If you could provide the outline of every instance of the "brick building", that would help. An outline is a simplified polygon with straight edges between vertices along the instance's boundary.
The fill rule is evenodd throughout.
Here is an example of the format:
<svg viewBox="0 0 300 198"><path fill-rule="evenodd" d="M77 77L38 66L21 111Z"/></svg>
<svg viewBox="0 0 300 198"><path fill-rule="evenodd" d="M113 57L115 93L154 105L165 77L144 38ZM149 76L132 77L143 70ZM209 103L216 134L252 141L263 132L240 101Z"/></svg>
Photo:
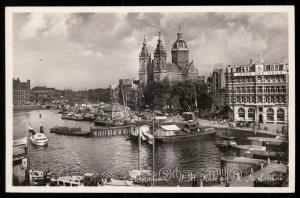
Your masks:
<svg viewBox="0 0 300 198"><path fill-rule="evenodd" d="M30 80L27 80L27 82L21 82L19 78L15 79L13 79L13 104L16 105L23 105L30 102L30 96L31 92L30 87Z"/></svg>

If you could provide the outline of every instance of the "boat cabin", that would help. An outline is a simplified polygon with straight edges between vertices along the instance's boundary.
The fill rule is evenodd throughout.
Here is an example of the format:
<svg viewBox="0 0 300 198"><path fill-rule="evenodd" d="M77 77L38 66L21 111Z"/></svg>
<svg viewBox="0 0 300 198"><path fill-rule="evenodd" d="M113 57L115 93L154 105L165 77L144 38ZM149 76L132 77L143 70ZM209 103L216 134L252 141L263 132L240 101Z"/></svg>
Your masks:
<svg viewBox="0 0 300 198"><path fill-rule="evenodd" d="M64 177L59 177L56 182L57 182L58 187L59 186L83 186L84 177L82 176L62 176Z"/></svg>
<svg viewBox="0 0 300 198"><path fill-rule="evenodd" d="M182 116L184 120L189 122L193 122L195 119L196 118L194 113L192 112L184 112L183 111Z"/></svg>
<svg viewBox="0 0 300 198"><path fill-rule="evenodd" d="M260 146L268 146L270 145L275 146L279 146L285 141L281 138L275 138L259 137L248 137L247 140L249 140L251 145Z"/></svg>
<svg viewBox="0 0 300 198"><path fill-rule="evenodd" d="M176 135L176 132L179 132L181 130L178 126L173 124L174 125L160 125L155 131L155 136L172 136Z"/></svg>
<svg viewBox="0 0 300 198"><path fill-rule="evenodd" d="M236 138L232 136L216 136L218 137L217 144L219 145L230 146L237 145L236 140Z"/></svg>
<svg viewBox="0 0 300 198"><path fill-rule="evenodd" d="M236 156L241 157L253 158L254 154L265 153L266 151L266 147L262 146L248 145L233 145L231 149L232 153L234 153Z"/></svg>

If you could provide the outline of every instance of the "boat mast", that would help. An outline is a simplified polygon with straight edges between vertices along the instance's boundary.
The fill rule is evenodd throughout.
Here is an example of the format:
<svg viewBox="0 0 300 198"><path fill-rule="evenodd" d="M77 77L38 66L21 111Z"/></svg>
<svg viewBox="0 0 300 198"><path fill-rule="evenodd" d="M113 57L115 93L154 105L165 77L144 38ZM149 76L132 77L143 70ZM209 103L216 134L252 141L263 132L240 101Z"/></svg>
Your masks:
<svg viewBox="0 0 300 198"><path fill-rule="evenodd" d="M126 106L125 101L123 89L121 84L121 89L123 102L123 105Z"/></svg>
<svg viewBox="0 0 300 198"><path fill-rule="evenodd" d="M141 171L141 140L140 127L138 122L138 147L139 145L138 150L138 170Z"/></svg>
<svg viewBox="0 0 300 198"><path fill-rule="evenodd" d="M153 160L152 164L153 168L153 174L152 172L153 176L153 185L152 183L153 187L155 183L154 184L155 176L155 171L154 167L155 159L155 144L154 129L154 112L153 114L153 119L152 124L153 124L152 128L153 132L153 139L152 144L153 148L152 146L153 152L152 150L153 156L152 155Z"/></svg>
<svg viewBox="0 0 300 198"><path fill-rule="evenodd" d="M197 97L195 85L194 83L194 88L195 100L195 104L196 114L196 118L198 122L198 112L197 101Z"/></svg>

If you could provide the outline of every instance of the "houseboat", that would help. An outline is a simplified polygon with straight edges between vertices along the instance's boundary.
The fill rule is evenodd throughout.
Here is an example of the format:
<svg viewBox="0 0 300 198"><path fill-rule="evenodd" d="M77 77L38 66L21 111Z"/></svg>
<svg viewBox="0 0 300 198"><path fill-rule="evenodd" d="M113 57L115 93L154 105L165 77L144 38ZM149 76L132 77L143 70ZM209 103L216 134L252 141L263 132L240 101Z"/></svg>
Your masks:
<svg viewBox="0 0 300 198"><path fill-rule="evenodd" d="M271 147L276 147L283 146L281 145L288 142L283 138L278 136L274 138L260 137L248 137L247 140L249 140L251 145L261 146L265 146L270 148Z"/></svg>
<svg viewBox="0 0 300 198"><path fill-rule="evenodd" d="M194 127L190 125L186 125L182 127L181 128L174 124L170 124L172 125L160 125L155 129L154 134L154 141L158 140L160 142L168 142L179 141L192 140L196 138L206 138L215 136L216 132L217 131L213 128L205 127L202 128L198 127Z"/></svg>

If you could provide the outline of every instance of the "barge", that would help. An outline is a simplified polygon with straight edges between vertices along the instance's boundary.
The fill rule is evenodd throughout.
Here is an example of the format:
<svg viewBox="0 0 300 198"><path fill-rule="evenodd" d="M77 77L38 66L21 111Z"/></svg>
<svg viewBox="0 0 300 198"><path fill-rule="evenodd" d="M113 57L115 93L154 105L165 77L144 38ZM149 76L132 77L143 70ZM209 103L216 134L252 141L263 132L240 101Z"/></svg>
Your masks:
<svg viewBox="0 0 300 198"><path fill-rule="evenodd" d="M61 126L57 126L55 127L54 127L50 129L50 133L54 133L59 134L75 136L84 136L86 137L91 136L91 132L85 131L81 131L81 128L79 127L71 127Z"/></svg>

